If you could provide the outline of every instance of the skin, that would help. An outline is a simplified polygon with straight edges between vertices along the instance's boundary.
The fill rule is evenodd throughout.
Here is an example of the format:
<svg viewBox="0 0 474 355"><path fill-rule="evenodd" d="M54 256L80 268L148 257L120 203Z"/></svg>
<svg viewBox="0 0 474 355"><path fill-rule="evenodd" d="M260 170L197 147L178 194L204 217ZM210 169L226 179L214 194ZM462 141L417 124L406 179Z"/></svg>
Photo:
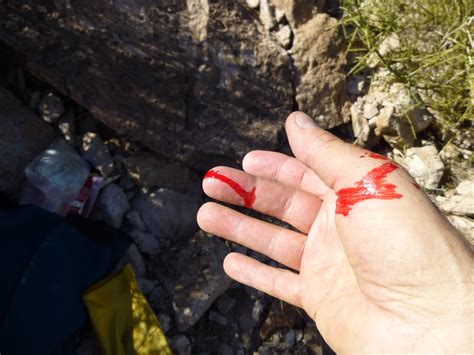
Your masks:
<svg viewBox="0 0 474 355"><path fill-rule="evenodd" d="M395 185L402 198L387 200L371 199L355 204L347 216L335 213L337 191L352 186L368 172L385 162L368 156L366 150L343 142L331 134L316 127L311 119L301 112L295 112L287 118L286 130L291 148L296 158L269 151L252 151L243 159L243 171L225 167L213 168L236 181L248 192L256 186L256 199L252 207L259 212L276 217L294 226L298 232L287 229L247 216L214 202L203 204L197 217L201 229L262 253L292 270L270 267L242 254L231 253L224 259L224 269L231 278L304 309L314 319L320 332L333 350L339 353L473 353L474 313L473 254L461 237L422 191L416 188L411 177L401 168L390 173L385 180ZM229 186L216 179L204 179L202 187L208 196L224 202L243 206L243 200Z"/></svg>

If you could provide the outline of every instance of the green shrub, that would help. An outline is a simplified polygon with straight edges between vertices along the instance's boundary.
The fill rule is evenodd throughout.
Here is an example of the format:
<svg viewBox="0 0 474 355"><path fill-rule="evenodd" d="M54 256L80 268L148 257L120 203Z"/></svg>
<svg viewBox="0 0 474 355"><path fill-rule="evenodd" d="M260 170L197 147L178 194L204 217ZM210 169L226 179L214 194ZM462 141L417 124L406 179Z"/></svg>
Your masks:
<svg viewBox="0 0 474 355"><path fill-rule="evenodd" d="M357 72L367 67L376 60L380 66L385 67L400 81L408 85L413 96L418 104L430 109L433 113L443 138L449 138L451 132L474 120L474 0L343 0L344 15L342 21L345 33L349 43L348 51L350 57L354 59L354 66L351 72ZM389 37L400 43L394 50L381 50L380 44Z"/></svg>

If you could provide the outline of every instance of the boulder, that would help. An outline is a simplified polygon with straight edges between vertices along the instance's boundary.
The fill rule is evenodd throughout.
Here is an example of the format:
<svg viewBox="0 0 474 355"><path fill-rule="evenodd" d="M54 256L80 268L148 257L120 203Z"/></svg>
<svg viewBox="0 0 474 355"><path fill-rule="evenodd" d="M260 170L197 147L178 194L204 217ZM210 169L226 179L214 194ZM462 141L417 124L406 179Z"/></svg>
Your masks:
<svg viewBox="0 0 474 355"><path fill-rule="evenodd" d="M12 93L0 86L0 153L1 157L0 162L0 192L5 193L12 198L17 198L25 176L24 171L25 167L51 143L55 139L56 135L55 131L38 117L26 106L15 97Z"/></svg>
<svg viewBox="0 0 474 355"><path fill-rule="evenodd" d="M293 77L290 58L273 35L268 34L252 10L241 2L190 0L185 2L129 0L124 1L86 0L79 2L59 0L46 4L41 0L33 0L26 2L6 1L0 8L0 39L15 51L27 69L88 110L99 120L123 135L136 140L164 156L204 169L210 167L209 158L231 161L241 158L251 149L273 149L277 146L282 124L293 106L294 92L291 84Z"/></svg>
<svg viewBox="0 0 474 355"><path fill-rule="evenodd" d="M332 18L325 14L319 14L299 27L294 32L294 38L292 51L296 73L296 100L299 110L303 111L313 118L320 127L326 129L336 127L344 122L344 116L349 116L349 107L346 84L344 45L344 41L336 19Z"/></svg>

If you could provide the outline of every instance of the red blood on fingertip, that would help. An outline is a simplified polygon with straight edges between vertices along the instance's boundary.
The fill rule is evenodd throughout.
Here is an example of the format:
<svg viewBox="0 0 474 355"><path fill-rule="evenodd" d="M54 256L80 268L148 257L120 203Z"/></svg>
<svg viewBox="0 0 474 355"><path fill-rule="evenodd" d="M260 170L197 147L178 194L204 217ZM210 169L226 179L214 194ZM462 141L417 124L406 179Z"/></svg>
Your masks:
<svg viewBox="0 0 474 355"><path fill-rule="evenodd" d="M230 186L237 194L243 198L244 204L247 207L251 207L255 201L256 197L256 186L250 191L245 191L240 184L228 177L219 173L220 172L210 169L206 174L203 179L213 178L223 182Z"/></svg>

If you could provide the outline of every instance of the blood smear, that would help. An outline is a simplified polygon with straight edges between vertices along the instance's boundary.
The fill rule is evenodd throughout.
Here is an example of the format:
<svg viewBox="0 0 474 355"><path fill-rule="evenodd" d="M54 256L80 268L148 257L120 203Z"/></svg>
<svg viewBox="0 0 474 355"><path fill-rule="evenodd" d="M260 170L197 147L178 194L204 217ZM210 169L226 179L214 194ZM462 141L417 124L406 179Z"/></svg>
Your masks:
<svg viewBox="0 0 474 355"><path fill-rule="evenodd" d="M219 180L225 183L231 187L238 195L242 197L244 201L244 205L247 207L251 207L255 201L256 196L255 192L257 192L255 186L251 191L247 191L242 188L242 186L235 181L228 177L219 173L218 171L211 170L206 173L203 179L210 178L214 178Z"/></svg>
<svg viewBox="0 0 474 355"><path fill-rule="evenodd" d="M389 160L389 158L385 156L375 153L370 153L368 156L371 158L375 159L384 160Z"/></svg>
<svg viewBox="0 0 474 355"><path fill-rule="evenodd" d="M344 188L336 193L338 197L336 204L336 214L340 214L347 216L355 204L370 199L380 199L385 200L398 199L403 196L395 191L396 186L385 181L388 174L399 168L397 165L391 162L388 162L368 172L360 181L355 182L355 187ZM377 157L376 159L382 159Z"/></svg>

